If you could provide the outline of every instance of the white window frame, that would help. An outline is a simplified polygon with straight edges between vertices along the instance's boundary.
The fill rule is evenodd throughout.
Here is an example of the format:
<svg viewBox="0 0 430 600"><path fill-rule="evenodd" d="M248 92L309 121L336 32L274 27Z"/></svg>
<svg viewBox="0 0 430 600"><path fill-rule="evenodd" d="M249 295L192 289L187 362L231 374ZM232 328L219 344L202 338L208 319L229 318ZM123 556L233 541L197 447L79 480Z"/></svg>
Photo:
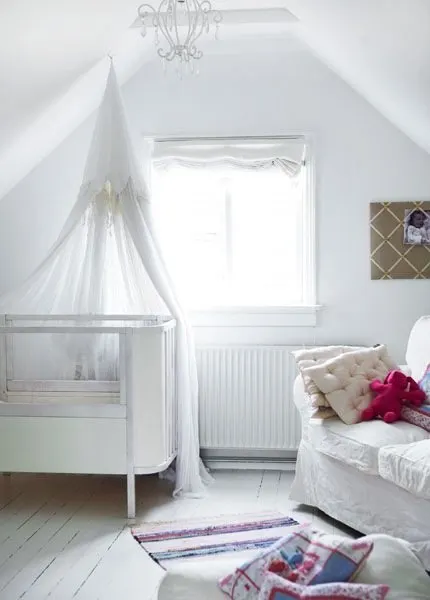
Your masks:
<svg viewBox="0 0 430 600"><path fill-rule="evenodd" d="M306 150L306 186L307 192L304 197L302 221L305 225L303 238L304 242L302 250L304 279L303 284L305 303L299 306L239 306L223 307L189 311L190 320L193 327L315 327L317 323L317 313L322 307L316 302L316 211L315 150L314 137L310 134L290 134L274 136L242 136L220 137L213 136L153 138L154 142L197 141L223 140L227 141L272 139L277 140L287 140L298 139L305 142Z"/></svg>

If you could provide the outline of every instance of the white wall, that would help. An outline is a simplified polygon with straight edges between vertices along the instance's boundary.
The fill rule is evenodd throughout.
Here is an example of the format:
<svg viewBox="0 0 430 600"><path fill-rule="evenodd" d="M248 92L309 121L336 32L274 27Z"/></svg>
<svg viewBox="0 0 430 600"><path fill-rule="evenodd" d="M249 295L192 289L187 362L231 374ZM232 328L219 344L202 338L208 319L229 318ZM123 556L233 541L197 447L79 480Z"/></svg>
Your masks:
<svg viewBox="0 0 430 600"><path fill-rule="evenodd" d="M308 52L297 46L280 55L250 55L246 59L235 56L207 56L202 60L200 77L180 81L172 74L165 77L157 63L146 66L123 89L132 129L142 135L170 136L175 135L264 135L309 132L315 135L317 158L318 302L323 305L317 328L304 330L297 328L280 329L198 330L198 339L206 341L259 341L265 343L318 343L341 342L366 343L385 342L397 358L402 358L409 328L417 317L430 311L430 281L371 281L369 258L369 203L373 200L430 198L430 157L415 145L342 81ZM44 162L0 203L0 291L17 282L35 265L58 230L79 185L79 177L88 143L90 130L88 122Z"/></svg>
<svg viewBox="0 0 430 600"><path fill-rule="evenodd" d="M54 242L66 219L78 193L83 173L83 169L94 119L92 118L77 130L46 159L41 163L7 195L0 200L0 294L15 287L36 268Z"/></svg>

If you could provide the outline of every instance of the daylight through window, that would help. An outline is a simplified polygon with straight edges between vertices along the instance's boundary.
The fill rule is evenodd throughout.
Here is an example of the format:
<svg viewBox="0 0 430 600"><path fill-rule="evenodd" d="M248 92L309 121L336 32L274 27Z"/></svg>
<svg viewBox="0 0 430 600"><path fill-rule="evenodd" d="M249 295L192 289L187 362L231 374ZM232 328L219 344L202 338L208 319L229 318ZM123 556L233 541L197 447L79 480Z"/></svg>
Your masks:
<svg viewBox="0 0 430 600"><path fill-rule="evenodd" d="M298 306L308 303L306 284L305 261L306 237L310 235L306 205L307 181L305 167L292 176L285 169L280 161L258 162L254 169L252 162L223 161L191 162L172 161L154 164L152 179L152 194L166 260L184 304L190 309L208 309L218 307L249 307Z"/></svg>

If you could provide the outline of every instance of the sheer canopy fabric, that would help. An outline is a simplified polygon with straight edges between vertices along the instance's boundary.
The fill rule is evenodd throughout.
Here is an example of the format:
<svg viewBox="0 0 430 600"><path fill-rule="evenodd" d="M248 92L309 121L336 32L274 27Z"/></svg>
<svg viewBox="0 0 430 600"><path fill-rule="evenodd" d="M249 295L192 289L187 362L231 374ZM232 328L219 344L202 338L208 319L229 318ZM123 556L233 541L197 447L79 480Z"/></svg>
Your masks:
<svg viewBox="0 0 430 600"><path fill-rule="evenodd" d="M173 284L165 265L156 235L148 192L136 160L132 145L114 69L111 65L105 93L99 111L79 195L58 239L41 265L20 288L0 299L0 309L3 313L24 314L137 314L172 314L177 321L178 456L176 463L176 493L200 495L209 479L199 457L198 418L198 383L193 339L184 313L177 299ZM115 373L106 374L106 364L115 369L116 350L108 339L102 342L81 338L77 340L71 335L61 340L65 350L63 358L56 356L61 376L72 378L78 356L85 355L96 377L114 377ZM32 360L39 354L35 369L42 369L40 348L33 348ZM49 361L49 350L43 358ZM51 345L50 352L55 352L55 348Z"/></svg>

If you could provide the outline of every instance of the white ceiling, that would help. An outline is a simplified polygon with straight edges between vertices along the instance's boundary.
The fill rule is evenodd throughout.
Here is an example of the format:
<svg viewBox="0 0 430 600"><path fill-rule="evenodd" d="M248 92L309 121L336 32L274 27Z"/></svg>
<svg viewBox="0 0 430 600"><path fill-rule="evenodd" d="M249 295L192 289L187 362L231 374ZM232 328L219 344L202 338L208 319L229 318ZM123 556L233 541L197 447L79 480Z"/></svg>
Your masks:
<svg viewBox="0 0 430 600"><path fill-rule="evenodd" d="M116 53L121 41L128 33L137 37L138 31L128 32L129 28L136 18L139 0L0 0L0 152L41 113L54 101L64 95L73 83L110 52ZM279 18L279 8L283 3L277 0L266 2L236 0L215 0L216 5L224 9L228 8L227 22L233 26L247 21L276 22ZM269 11L254 11L265 4ZM141 50L143 55L146 48L142 45Z"/></svg>
<svg viewBox="0 0 430 600"><path fill-rule="evenodd" d="M103 59L110 51L115 54L120 80L124 80L131 75L146 61L153 58L152 48L144 44L137 29L130 28L136 17L137 0L0 0L0 198L9 189L77 126L96 106L101 92L106 71L106 63ZM293 27L315 53L419 145L430 152L430 0L212 0L216 7L227 11L224 37L230 41L244 34L248 37L267 35L280 38Z"/></svg>
<svg viewBox="0 0 430 600"><path fill-rule="evenodd" d="M303 37L315 52L320 57L390 120L423 148L430 152L430 0L285 0L285 6L299 18Z"/></svg>
<svg viewBox="0 0 430 600"><path fill-rule="evenodd" d="M66 92L73 82L92 67L100 58L108 53L118 38L134 19L138 0L0 0L0 149L6 145L52 102Z"/></svg>

